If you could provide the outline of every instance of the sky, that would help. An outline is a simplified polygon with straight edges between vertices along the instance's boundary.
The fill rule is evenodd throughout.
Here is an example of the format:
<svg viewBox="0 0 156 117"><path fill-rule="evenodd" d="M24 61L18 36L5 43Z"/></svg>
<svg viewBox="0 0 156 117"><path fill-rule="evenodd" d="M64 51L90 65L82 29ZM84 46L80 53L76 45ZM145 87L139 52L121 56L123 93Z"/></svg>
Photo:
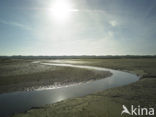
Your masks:
<svg viewBox="0 0 156 117"><path fill-rule="evenodd" d="M0 55L66 55L156 55L156 0L0 0Z"/></svg>

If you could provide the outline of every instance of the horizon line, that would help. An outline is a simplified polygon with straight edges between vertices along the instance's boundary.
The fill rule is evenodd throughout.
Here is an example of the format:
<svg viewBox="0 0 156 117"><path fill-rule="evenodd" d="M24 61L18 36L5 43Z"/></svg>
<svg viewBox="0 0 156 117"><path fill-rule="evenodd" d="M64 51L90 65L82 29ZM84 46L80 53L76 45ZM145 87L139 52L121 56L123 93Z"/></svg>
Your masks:
<svg viewBox="0 0 156 117"><path fill-rule="evenodd" d="M120 55L0 55L0 57L11 57L22 56L20 57L24 56L22 57L33 56L35 57L40 56L46 56L44 57L48 56L46 57L52 57L53 56L57 57L68 56L66 57L71 56L98 56L96 57L101 56L156 56L156 54L120 54L122 55L118 54Z"/></svg>

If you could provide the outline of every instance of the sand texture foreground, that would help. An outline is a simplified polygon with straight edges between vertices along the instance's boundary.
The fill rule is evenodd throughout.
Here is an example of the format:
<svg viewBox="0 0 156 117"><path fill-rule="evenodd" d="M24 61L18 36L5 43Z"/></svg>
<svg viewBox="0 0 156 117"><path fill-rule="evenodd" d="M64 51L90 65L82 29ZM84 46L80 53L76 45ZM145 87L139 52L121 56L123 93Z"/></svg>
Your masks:
<svg viewBox="0 0 156 117"><path fill-rule="evenodd" d="M51 66L45 65L38 63L34 63L33 60L24 60L20 59L18 60L10 59L8 60L1 60L0 63L0 93L4 93L9 92L27 90L31 90L35 89L39 87L45 87L55 85L66 85L74 83L86 82L91 80L95 80L103 78L105 78L112 75L109 71L99 71L87 69L80 68L64 67Z"/></svg>
<svg viewBox="0 0 156 117"><path fill-rule="evenodd" d="M132 105L136 106L140 105L142 107L151 107L156 108L156 98L155 100L156 92L156 76L155 78L156 72L155 73L156 67L156 59L103 59L97 60L99 59L90 59L86 60L75 60L78 61L83 61L83 63L84 64L90 65L94 66L107 67L115 69L127 70L127 71L135 73L141 76L142 76L140 80L135 83L126 86L115 88L110 89L97 93L93 94L83 97L70 99L59 102L54 104L48 105L39 109L35 109L35 108L30 110L25 113L18 114L13 116L14 117L120 117L121 115L122 106L123 104L129 107ZM81 64L82 64L81 62L77 62ZM63 61L66 62L68 61ZM129 115L124 115L127 116Z"/></svg>

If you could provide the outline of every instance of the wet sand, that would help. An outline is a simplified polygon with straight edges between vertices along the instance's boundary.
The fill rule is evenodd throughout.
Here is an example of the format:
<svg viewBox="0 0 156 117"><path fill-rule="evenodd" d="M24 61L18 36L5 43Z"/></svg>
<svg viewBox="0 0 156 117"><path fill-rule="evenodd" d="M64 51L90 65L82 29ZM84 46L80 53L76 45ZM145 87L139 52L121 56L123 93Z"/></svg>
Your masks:
<svg viewBox="0 0 156 117"><path fill-rule="evenodd" d="M50 66L41 64L38 62L34 62L34 60L20 60L22 59L17 60L11 59L12 60L0 61L0 93L12 92L14 91L33 90L42 87L57 85L67 85L76 83L85 82L92 80L95 80L108 77L112 75L109 71L100 71L87 69L79 68L64 67Z"/></svg>
<svg viewBox="0 0 156 117"><path fill-rule="evenodd" d="M25 113L18 114L13 117L42 117L44 116L49 117L53 116L54 117L67 117L65 116L72 117L91 117L89 116L96 117L120 117L121 115L122 106L123 104L127 106L128 107L133 104L134 106L138 106L139 105L142 107L151 107L156 108L156 102L155 98L156 94L156 79L155 75L156 63L156 59L102 59L91 59L85 60L77 60L80 61L86 62L87 65L96 66L106 67L116 69L125 70L129 72L135 73L142 77L140 80L135 83L129 84L129 85L116 88L109 89L104 91L93 94L79 98L75 98L62 101L51 105L47 105L44 107L40 109L32 109Z"/></svg>

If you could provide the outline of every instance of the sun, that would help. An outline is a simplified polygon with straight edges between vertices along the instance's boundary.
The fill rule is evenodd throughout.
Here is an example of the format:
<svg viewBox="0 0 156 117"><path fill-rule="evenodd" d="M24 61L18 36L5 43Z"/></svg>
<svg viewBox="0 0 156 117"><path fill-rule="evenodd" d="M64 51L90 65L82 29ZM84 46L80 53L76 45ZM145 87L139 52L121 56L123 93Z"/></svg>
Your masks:
<svg viewBox="0 0 156 117"><path fill-rule="evenodd" d="M65 0L58 0L54 3L53 4L51 10L51 11L53 18L57 20L58 21L65 21L70 18L71 15L73 10L72 7L71 3L69 1Z"/></svg>

